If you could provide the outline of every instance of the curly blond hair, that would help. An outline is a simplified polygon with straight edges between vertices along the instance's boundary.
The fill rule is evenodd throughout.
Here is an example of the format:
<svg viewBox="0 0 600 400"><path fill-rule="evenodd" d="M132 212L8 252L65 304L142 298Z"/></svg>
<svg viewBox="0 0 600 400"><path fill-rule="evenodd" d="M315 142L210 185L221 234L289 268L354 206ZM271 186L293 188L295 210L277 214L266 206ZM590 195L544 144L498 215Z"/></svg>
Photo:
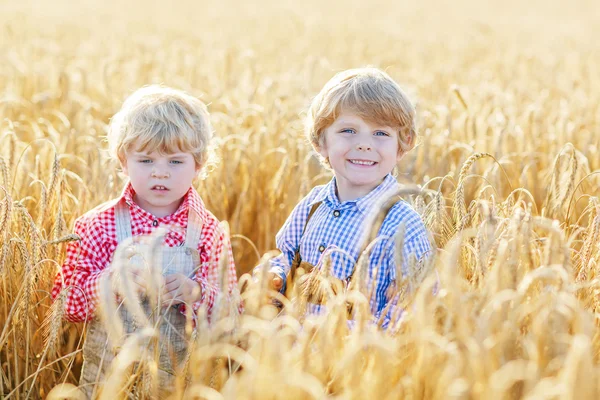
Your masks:
<svg viewBox="0 0 600 400"><path fill-rule="evenodd" d="M124 164L127 151L156 151L162 154L170 154L180 152L188 152L192 154L198 168L206 169L207 165L216 163L216 158L211 143L213 131L206 105L198 99L182 91L159 85L149 85L137 90L127 98L120 109L111 120L107 137L111 156Z"/></svg>

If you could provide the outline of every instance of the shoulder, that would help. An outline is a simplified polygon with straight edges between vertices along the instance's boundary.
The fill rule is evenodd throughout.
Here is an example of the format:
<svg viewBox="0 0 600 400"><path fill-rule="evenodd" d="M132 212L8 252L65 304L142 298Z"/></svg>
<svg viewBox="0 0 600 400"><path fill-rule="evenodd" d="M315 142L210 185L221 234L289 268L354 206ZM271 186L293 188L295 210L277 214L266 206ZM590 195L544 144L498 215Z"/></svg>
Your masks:
<svg viewBox="0 0 600 400"><path fill-rule="evenodd" d="M110 215L114 216L114 210L116 206L120 199L112 199L103 203L102 203L83 214L80 218L82 220L89 220L100 219Z"/></svg>
<svg viewBox="0 0 600 400"><path fill-rule="evenodd" d="M293 208L286 221L276 236L276 242L279 243L286 238L285 240L289 240L291 238L295 238L293 241L300 237L307 221L311 208L316 204L324 200L326 185L322 186L316 186L303 198Z"/></svg>
<svg viewBox="0 0 600 400"><path fill-rule="evenodd" d="M327 185L320 185L315 187L298 203L301 204L305 204L308 206L312 205L312 203L324 200L325 196L326 198Z"/></svg>
<svg viewBox="0 0 600 400"><path fill-rule="evenodd" d="M199 218L199 224L201 224L201 228L202 236L209 234L212 236L213 231L219 230L220 221L206 206L196 189L192 187L188 192L186 200L187 202L188 210ZM193 222L188 219L186 223L186 226Z"/></svg>
<svg viewBox="0 0 600 400"><path fill-rule="evenodd" d="M204 231L208 231L215 232L213 231L221 232L224 230L221 226L221 222L212 212L207 209L204 209L202 217L202 225L203 223L202 230Z"/></svg>
<svg viewBox="0 0 600 400"><path fill-rule="evenodd" d="M304 225L313 206L319 206L326 196L327 185L315 186L304 198L303 198L296 205L289 216L285 225L304 226Z"/></svg>
<svg viewBox="0 0 600 400"><path fill-rule="evenodd" d="M210 253L212 248L218 248L225 242L229 240L230 233L226 228L227 222L221 222L213 213L206 209L204 209L202 213L202 225L199 243L198 244L198 249L202 248L204 252Z"/></svg>
<svg viewBox="0 0 600 400"><path fill-rule="evenodd" d="M301 199L299 203L296 205L294 210L302 211L302 214L307 214L314 204L322 202L326 198L327 185L320 185L313 188L305 197Z"/></svg>
<svg viewBox="0 0 600 400"><path fill-rule="evenodd" d="M381 233L393 236L401 226L404 226L405 232L405 240L409 241L415 238L423 235L427 235L426 229L421 217L408 203L403 200L398 200L391 208L385 218L382 226Z"/></svg>
<svg viewBox="0 0 600 400"><path fill-rule="evenodd" d="M76 229L84 230L93 228L98 229L102 229L114 224L115 213L114 208L117 202L118 201L114 199L103 203L88 211L76 219L75 224Z"/></svg>
<svg viewBox="0 0 600 400"><path fill-rule="evenodd" d="M95 251L102 247L114 245L116 241L116 232L114 206L117 202L109 201L98 206L88 211L76 219L74 225L73 232L80 237L79 241L73 243L79 243L81 247L90 250L95 249Z"/></svg>

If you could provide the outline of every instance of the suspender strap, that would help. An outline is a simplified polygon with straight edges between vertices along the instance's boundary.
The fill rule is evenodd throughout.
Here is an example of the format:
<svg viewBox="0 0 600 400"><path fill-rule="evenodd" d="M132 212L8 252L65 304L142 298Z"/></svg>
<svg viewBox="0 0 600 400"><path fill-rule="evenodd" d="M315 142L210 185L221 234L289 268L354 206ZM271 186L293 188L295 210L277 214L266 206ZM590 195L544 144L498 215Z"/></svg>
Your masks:
<svg viewBox="0 0 600 400"><path fill-rule="evenodd" d="M303 236L306 230L308 223L313 215L322 203L323 202L318 202L314 204L313 205L310 210L302 232L302 236Z"/></svg>
<svg viewBox="0 0 600 400"><path fill-rule="evenodd" d="M200 240L203 226L203 221L199 214L194 211L190 208L188 212L188 223L186 233L185 242L183 245L194 249L198 249L198 244Z"/></svg>
<svg viewBox="0 0 600 400"><path fill-rule="evenodd" d="M124 201L119 201L115 207L115 213L116 231L117 239L118 243L122 243L126 239L132 237L130 214L129 208L122 202Z"/></svg>
<svg viewBox="0 0 600 400"><path fill-rule="evenodd" d="M120 201L115 205L115 216L117 240L119 243L128 238L132 237L130 210L124 203ZM188 212L188 220L186 234L183 245L196 249L200 240L203 222L200 216L194 211L191 208Z"/></svg>
<svg viewBox="0 0 600 400"><path fill-rule="evenodd" d="M300 254L300 244L299 244L295 251L291 266L290 274L288 275L288 279L290 284L293 280L297 269L300 265L302 260ZM323 202L317 202L311 206L307 219L303 228L302 233L300 239L301 239L305 232L308 224L311 218L316 211ZM287 287L290 288L289 284Z"/></svg>
<svg viewBox="0 0 600 400"><path fill-rule="evenodd" d="M402 201L401 196L393 196L383 204L375 218L371 226L368 238L359 254L363 254L367 247L376 237L383 224L383 223L389 212L398 202ZM291 266L290 274L288 274L286 286L289 291L294 279L297 268L301 265L302 261L300 254L300 249L298 245L295 251ZM306 230L308 223L312 216L321 204L321 201L313 205L310 210L302 232L301 238L303 236ZM354 265L350 274L346 279L346 282L350 282L354 274L357 265Z"/></svg>

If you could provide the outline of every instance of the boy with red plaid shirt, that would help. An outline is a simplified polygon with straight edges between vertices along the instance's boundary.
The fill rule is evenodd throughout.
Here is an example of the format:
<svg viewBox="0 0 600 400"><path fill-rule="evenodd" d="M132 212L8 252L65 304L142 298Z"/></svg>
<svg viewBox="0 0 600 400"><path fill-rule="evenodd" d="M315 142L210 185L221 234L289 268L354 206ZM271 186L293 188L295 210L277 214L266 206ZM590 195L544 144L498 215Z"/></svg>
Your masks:
<svg viewBox="0 0 600 400"><path fill-rule="evenodd" d="M104 279L113 279L117 271L112 259L119 245L127 246L133 255L123 270L139 295L146 313L159 312L166 321L159 326L161 343L159 366L160 386L167 387L172 383L176 372L185 359L189 340L186 336L186 306L191 307L193 316L203 306L210 315L220 290L230 294L237 286L237 278L230 243L218 220L205 207L192 182L204 169L212 156L209 145L213 132L205 105L197 99L180 91L159 86L149 86L138 90L125 101L122 108L112 119L108 139L111 153L119 162L129 181L119 197L97 207L76 220L74 231L82 239L69 245L65 262L56 278L52 293L53 299L66 289L64 317L71 322L89 321L86 342L84 346L84 363L80 384L88 396L92 396L93 385L101 381L114 355L110 350L108 335L97 316L100 282ZM160 262L161 271L160 296L163 304L153 311L147 298L157 294L150 291L146 268L153 262ZM156 232L161 227L164 233L164 243L161 247L162 258L144 257L150 254L139 239ZM123 304L118 313L127 334L135 331L136 321ZM219 287L221 273L227 273L227 288ZM226 271L219 272L222 257L226 257Z"/></svg>

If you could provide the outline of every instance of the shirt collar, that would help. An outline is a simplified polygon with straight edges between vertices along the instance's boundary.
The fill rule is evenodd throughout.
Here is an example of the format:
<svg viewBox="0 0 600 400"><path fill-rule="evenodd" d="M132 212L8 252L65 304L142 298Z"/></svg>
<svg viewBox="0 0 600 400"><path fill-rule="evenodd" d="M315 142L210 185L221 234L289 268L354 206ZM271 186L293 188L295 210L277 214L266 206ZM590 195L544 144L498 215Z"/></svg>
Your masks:
<svg viewBox="0 0 600 400"><path fill-rule="evenodd" d="M179 207L174 213L159 219L160 220L170 220L178 217L181 213L188 212L190 209L195 212L204 220L206 209L202 200L196 190L192 186L185 195L181 204ZM120 200L124 201L129 207L134 209L149 218L156 219L153 215L147 211L142 209L133 199L135 191L130 181L124 188L121 195Z"/></svg>
<svg viewBox="0 0 600 400"><path fill-rule="evenodd" d="M324 185L320 191L317 194L308 204L310 207L317 203L322 202L324 202L329 196L330 187L333 181L333 178L328 184ZM337 199L334 194L334 199L335 197L337 201Z"/></svg>
<svg viewBox="0 0 600 400"><path fill-rule="evenodd" d="M351 205L356 207L362 214L367 214L372 207L380 200L382 195L390 191L398 188L398 184L395 178L390 174L386 175L381 184L362 197L357 199L344 202L340 202L336 194L336 182L335 177L327 184L322 189L309 204L309 207L319 202L325 202L331 207L335 208L342 207L346 205Z"/></svg>

